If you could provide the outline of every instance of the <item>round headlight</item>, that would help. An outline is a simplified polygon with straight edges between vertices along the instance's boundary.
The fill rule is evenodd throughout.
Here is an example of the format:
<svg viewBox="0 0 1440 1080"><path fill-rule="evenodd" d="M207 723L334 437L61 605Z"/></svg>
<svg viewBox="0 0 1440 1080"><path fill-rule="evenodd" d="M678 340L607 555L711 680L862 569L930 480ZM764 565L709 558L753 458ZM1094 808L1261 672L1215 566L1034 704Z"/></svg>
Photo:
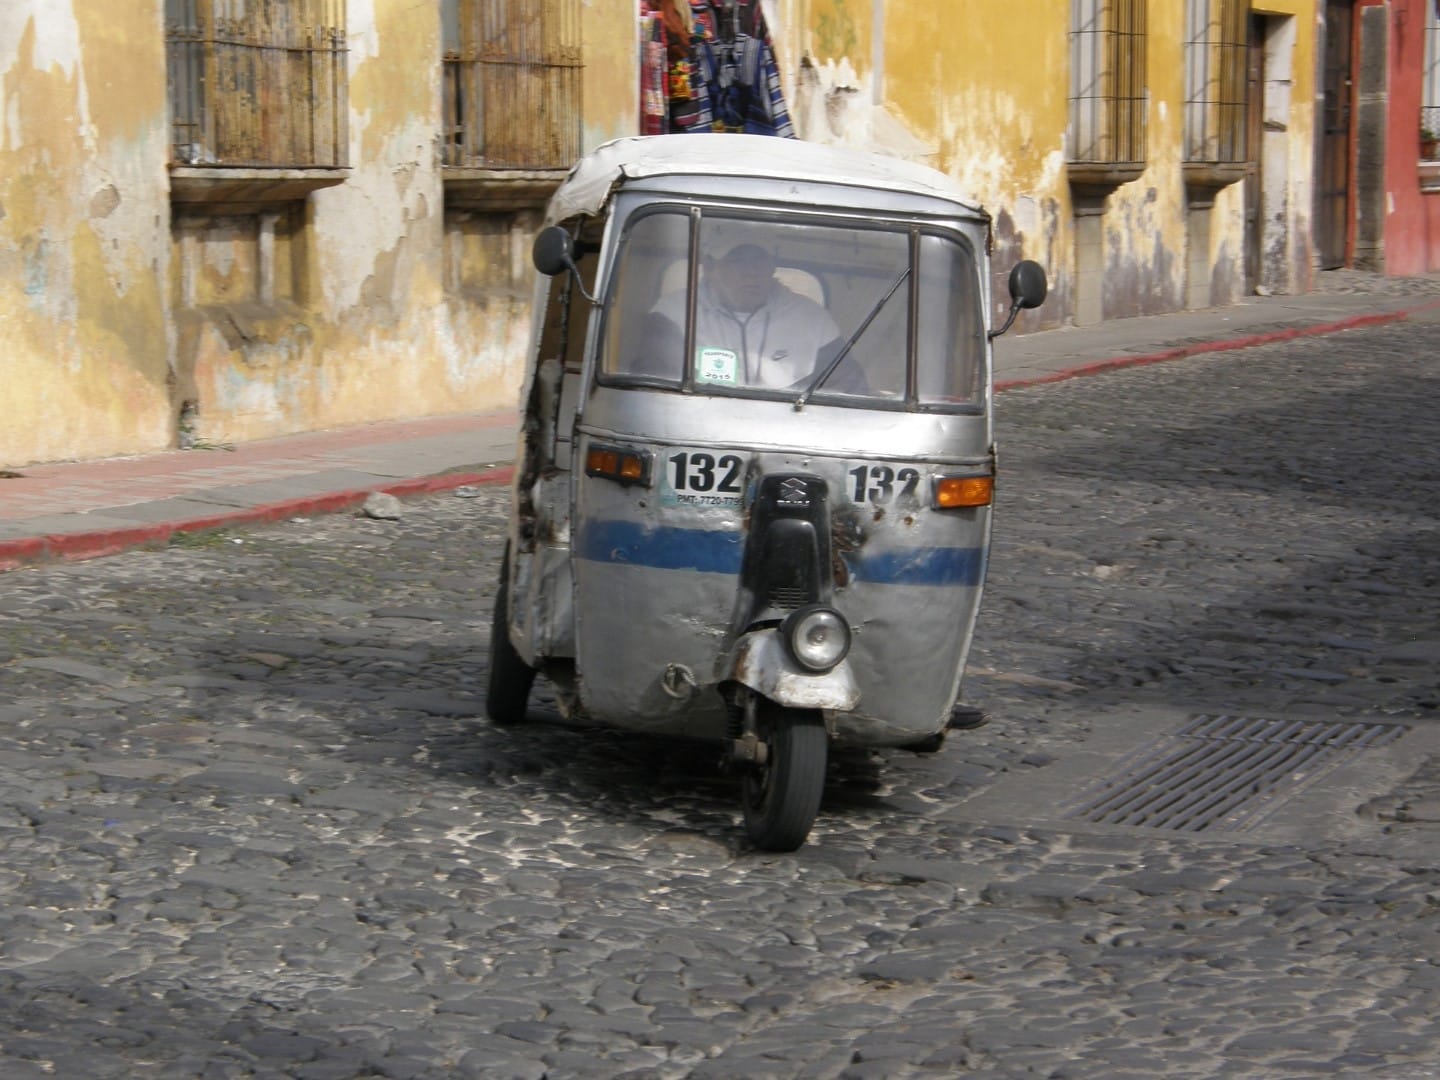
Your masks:
<svg viewBox="0 0 1440 1080"><path fill-rule="evenodd" d="M845 658L850 646L850 630L844 618L833 609L817 605L805 607L791 613L781 626L781 632L792 656L799 665L815 672L827 672Z"/></svg>

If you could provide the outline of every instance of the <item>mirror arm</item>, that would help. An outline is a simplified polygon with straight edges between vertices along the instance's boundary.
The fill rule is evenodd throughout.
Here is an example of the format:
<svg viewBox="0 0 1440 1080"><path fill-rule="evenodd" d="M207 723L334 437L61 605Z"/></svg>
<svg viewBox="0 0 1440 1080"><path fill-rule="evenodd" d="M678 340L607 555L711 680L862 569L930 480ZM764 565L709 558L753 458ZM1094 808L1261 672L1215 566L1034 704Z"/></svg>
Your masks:
<svg viewBox="0 0 1440 1080"><path fill-rule="evenodd" d="M573 275L576 287L583 298L593 306L600 306L599 301L585 289L574 255L576 242L563 226L553 225L543 229L537 236L532 247L532 261L539 272L548 277L557 277L563 269Z"/></svg>
<svg viewBox="0 0 1440 1080"><path fill-rule="evenodd" d="M600 302L586 290L577 265L572 257L566 257L565 265L573 279L575 287L582 297L593 307L600 307Z"/></svg>
<svg viewBox="0 0 1440 1080"><path fill-rule="evenodd" d="M1006 333L1010 328L1022 307L1022 304L1017 300L1012 303L1009 309L1008 315L1003 325L997 330L990 331L987 335L987 340L992 340Z"/></svg>

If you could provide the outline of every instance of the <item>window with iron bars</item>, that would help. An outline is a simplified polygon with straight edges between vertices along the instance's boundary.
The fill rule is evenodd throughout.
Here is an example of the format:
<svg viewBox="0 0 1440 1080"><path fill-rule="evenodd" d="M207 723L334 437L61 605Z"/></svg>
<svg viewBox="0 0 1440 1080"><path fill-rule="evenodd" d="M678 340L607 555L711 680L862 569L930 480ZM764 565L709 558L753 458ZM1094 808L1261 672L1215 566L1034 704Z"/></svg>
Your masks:
<svg viewBox="0 0 1440 1080"><path fill-rule="evenodd" d="M1244 0L1187 0L1185 49L1184 158L1187 162L1238 163L1246 160L1247 70L1247 5Z"/></svg>
<svg viewBox="0 0 1440 1080"><path fill-rule="evenodd" d="M174 165L274 168L342 167L348 164L346 0L165 0L168 81L172 134L172 161Z"/></svg>
<svg viewBox="0 0 1440 1080"><path fill-rule="evenodd" d="M1422 132L1429 132L1432 138L1440 137L1440 2L1433 6L1427 4L1424 63L1422 83L1420 126Z"/></svg>
<svg viewBox="0 0 1440 1080"><path fill-rule="evenodd" d="M1070 34L1071 83L1069 102L1069 160L1073 162L1119 164L1145 161L1144 124L1145 116L1146 0L1073 0Z"/></svg>
<svg viewBox="0 0 1440 1080"><path fill-rule="evenodd" d="M443 164L451 167L530 169L566 169L579 157L582 59L579 0L442 0L443 66Z"/></svg>

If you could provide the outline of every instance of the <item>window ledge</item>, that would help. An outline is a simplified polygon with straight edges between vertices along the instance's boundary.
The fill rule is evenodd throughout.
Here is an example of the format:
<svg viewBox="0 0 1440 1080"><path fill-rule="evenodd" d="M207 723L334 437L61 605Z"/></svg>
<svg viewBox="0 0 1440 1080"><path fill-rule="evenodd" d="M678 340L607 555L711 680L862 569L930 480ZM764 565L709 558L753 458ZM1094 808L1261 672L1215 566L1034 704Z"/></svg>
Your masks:
<svg viewBox="0 0 1440 1080"><path fill-rule="evenodd" d="M1418 174L1420 190L1424 192L1440 192L1440 161L1422 160L1418 162Z"/></svg>
<svg viewBox="0 0 1440 1080"><path fill-rule="evenodd" d="M1097 214L1102 212L1104 202L1117 188L1140 178L1145 170L1145 162L1071 162L1067 163L1067 174L1076 215Z"/></svg>
<svg viewBox="0 0 1440 1080"><path fill-rule="evenodd" d="M568 174L569 169L500 169L477 167L443 166L442 171L446 208L464 210L517 210L542 208Z"/></svg>
<svg viewBox="0 0 1440 1080"><path fill-rule="evenodd" d="M1249 166L1243 162L1209 162L1187 161L1182 166L1187 202L1191 208L1204 208L1213 206L1217 191L1245 179L1249 172Z"/></svg>
<svg viewBox="0 0 1440 1080"><path fill-rule="evenodd" d="M194 166L170 166L170 193L172 202L188 204L220 204L230 207L240 204L263 206L304 200L313 191L343 183L352 171L347 168L249 168Z"/></svg>

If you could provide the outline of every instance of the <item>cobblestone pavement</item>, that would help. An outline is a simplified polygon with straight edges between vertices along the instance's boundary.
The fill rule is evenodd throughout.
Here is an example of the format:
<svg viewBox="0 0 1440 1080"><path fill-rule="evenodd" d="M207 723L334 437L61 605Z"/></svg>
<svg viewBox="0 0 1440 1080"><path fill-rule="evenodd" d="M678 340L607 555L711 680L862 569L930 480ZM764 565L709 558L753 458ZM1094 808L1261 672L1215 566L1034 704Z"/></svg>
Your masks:
<svg viewBox="0 0 1440 1080"><path fill-rule="evenodd" d="M477 718L489 600L503 528L503 491L417 500L397 523L338 516L186 541L168 549L0 575L0 1075L27 1077L871 1077L1440 1077L1440 764L1413 752L1398 775L1334 794L1353 831L1277 841L1264 832L1193 836L1157 828L1043 826L1025 798L981 817L964 800L1043 781L1103 734L1109 716L1149 707L1366 718L1431 730L1440 718L1440 426L1432 325L1405 324L1013 391L999 398L1002 481L994 559L968 693L994 720L932 755L849 756L836 763L811 844L792 857L741 851L735 787L697 749L537 724L497 732Z"/></svg>
<svg viewBox="0 0 1440 1080"><path fill-rule="evenodd" d="M1318 271L1314 278L1312 292L1328 294L1360 294L1397 297L1404 296L1423 296L1440 294L1440 274L1431 274L1406 277L1390 277L1378 273L1347 268Z"/></svg>

